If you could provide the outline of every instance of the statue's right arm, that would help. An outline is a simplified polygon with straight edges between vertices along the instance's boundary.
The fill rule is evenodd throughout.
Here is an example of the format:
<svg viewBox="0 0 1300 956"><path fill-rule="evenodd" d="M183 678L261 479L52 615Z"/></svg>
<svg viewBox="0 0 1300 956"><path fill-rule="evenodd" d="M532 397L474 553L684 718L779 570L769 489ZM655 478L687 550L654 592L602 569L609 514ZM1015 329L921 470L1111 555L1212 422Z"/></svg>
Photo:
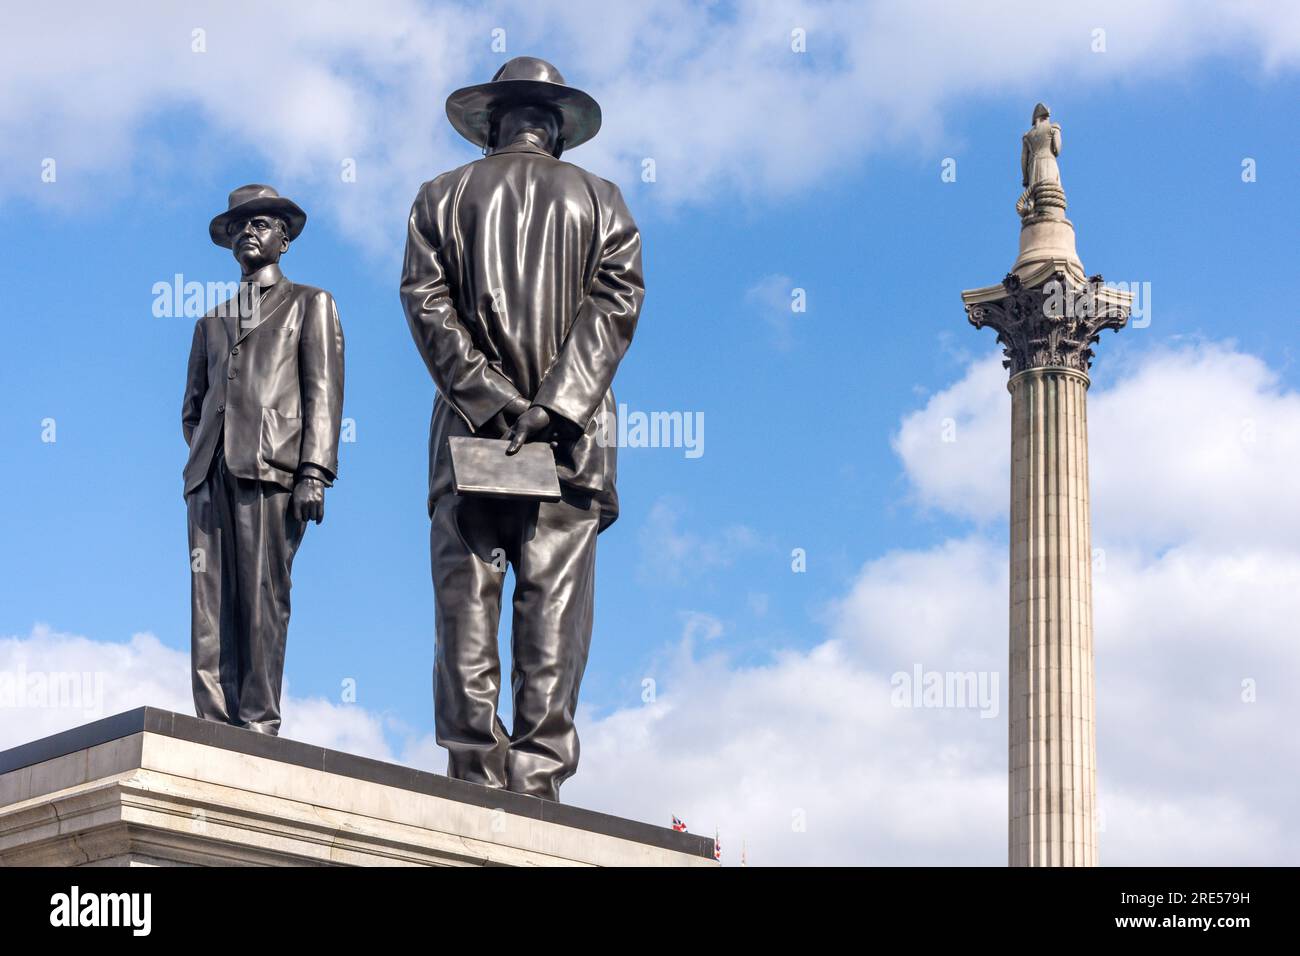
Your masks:
<svg viewBox="0 0 1300 956"><path fill-rule="evenodd" d="M200 421L204 397L208 388L206 343L203 327L203 321L199 320L196 324L187 370L187 377L182 407L182 422L183 434L187 445L191 443L192 436Z"/></svg>
<svg viewBox="0 0 1300 956"><path fill-rule="evenodd" d="M1022 170L1022 186L1028 188L1030 184L1029 181L1029 168L1031 151L1028 137L1027 135L1022 138L1021 168Z"/></svg>
<svg viewBox="0 0 1300 956"><path fill-rule="evenodd" d="M618 188L610 184L603 212L604 230L597 265L590 289L582 301L561 348L533 397L534 403L568 422L583 434L611 386L616 370L631 342L638 322L645 292L640 233Z"/></svg>
<svg viewBox="0 0 1300 956"><path fill-rule="evenodd" d="M439 392L476 433L508 405L520 398L517 389L487 361L458 315L439 250L441 242L430 189L427 184L417 197L410 213L401 285L401 297L411 333Z"/></svg>

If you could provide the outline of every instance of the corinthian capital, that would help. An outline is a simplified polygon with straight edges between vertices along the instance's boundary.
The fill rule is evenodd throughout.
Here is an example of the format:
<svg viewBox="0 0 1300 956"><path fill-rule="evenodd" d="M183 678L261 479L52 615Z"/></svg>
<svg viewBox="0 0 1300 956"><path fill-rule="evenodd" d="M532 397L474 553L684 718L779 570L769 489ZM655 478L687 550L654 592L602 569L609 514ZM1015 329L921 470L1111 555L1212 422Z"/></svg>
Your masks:
<svg viewBox="0 0 1300 956"><path fill-rule="evenodd" d="M1012 375L1027 369L1046 367L1064 367L1086 374L1091 366L1093 355L1092 345L1104 329L1118 330L1127 324L1132 298L1129 293L1104 287L1100 274L1078 284L1064 272L1056 271L1048 280L1030 287L1024 285L1015 273L1008 274L1000 285L963 293L968 320L977 328L992 327L1006 357L1003 363Z"/></svg>

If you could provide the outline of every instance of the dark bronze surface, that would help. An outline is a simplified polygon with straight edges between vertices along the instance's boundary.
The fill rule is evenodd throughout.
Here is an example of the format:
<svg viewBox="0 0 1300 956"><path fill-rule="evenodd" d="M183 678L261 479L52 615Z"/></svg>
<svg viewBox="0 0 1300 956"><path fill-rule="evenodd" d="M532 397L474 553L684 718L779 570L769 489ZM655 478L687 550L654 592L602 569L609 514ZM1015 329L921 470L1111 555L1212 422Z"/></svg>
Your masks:
<svg viewBox="0 0 1300 956"><path fill-rule="evenodd" d="M209 225L214 243L231 249L242 270L239 294L208 312L196 323L182 407L182 426L189 453L184 473L192 567L192 674L196 713L201 717L276 735L280 724L280 694L290 609L291 566L307 522L324 520L324 490L336 479L344 381L344 342L336 308L330 293L285 279L277 262L305 221L303 211L268 187L250 184L231 193L229 208Z"/></svg>
<svg viewBox="0 0 1300 956"><path fill-rule="evenodd" d="M336 476L343 389L343 337L335 304L329 292L291 282L273 265L258 275L272 282L259 296L260 324L240 335L235 309L219 306L197 321L189 361L182 416L183 431L190 450L184 474L186 495L191 492L208 476L217 446L223 444L229 469L240 478L276 483L292 491L300 465L311 464L328 484Z"/></svg>
<svg viewBox="0 0 1300 956"><path fill-rule="evenodd" d="M435 703L437 739L450 752L450 774L552 799L577 766L578 744L573 719L591 631L595 538L617 518L616 450L597 441L598 416L614 418L613 377L635 331L644 292L639 233L616 186L554 156L576 130L553 68L530 59L504 66L498 76L546 75L551 81L517 82L480 93L497 105L487 118L488 142L502 143L483 158L424 183L411 209L401 291L410 330L437 389L430 430L429 511L432 519L431 562L437 612ZM563 501L536 503L455 496L447 439L467 435L508 439L513 449L529 441L553 441ZM499 670L496 642L503 577L498 556L504 555L517 574L512 632L514 727L508 734L497 716Z"/></svg>
<svg viewBox="0 0 1300 956"><path fill-rule="evenodd" d="M551 501L559 501L561 496L553 453L549 445L541 442L524 443L515 455L506 453L510 443L503 439L496 439L455 436L448 439L452 465L455 494Z"/></svg>
<svg viewBox="0 0 1300 956"><path fill-rule="evenodd" d="M590 95L566 84L560 72L550 63L533 57L522 56L511 59L497 71L491 82L463 88L454 92L447 99L446 110L449 120L462 136L479 146L493 147L492 121L503 107L512 104L546 102L562 114L562 148L573 149L595 136L601 125L601 108Z"/></svg>
<svg viewBox="0 0 1300 956"><path fill-rule="evenodd" d="M462 779L557 801L561 783L575 771L580 750L573 719L591 637L596 543L600 508L589 499L548 502L506 501L449 494L439 498L432 517L430 543L437 630L434 677L436 737L449 754L448 774ZM511 630L513 726L508 732L498 716L500 669L497 636L507 562L515 573Z"/></svg>

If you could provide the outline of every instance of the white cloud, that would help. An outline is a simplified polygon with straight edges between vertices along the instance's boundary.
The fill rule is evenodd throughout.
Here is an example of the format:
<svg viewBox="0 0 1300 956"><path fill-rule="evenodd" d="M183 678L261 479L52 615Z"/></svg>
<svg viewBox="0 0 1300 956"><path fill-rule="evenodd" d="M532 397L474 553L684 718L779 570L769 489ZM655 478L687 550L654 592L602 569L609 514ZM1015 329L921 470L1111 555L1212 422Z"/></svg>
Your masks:
<svg viewBox="0 0 1300 956"><path fill-rule="evenodd" d="M1005 723L981 719L977 711L904 709L891 705L890 675L921 658L904 653L888 665L870 665L873 650L855 642L879 622L850 622L851 610L839 622L850 637L828 639L808 652L782 652L765 666L736 667L722 654L677 656L667 672L657 676L658 701L582 722L583 768L566 789L566 800L663 823L675 812L701 833L720 827L728 862L736 862L742 839L748 843L752 864L848 862L874 864L997 862L1004 851L995 825L1005 810ZM906 587L912 598L943 571L904 583L894 560L886 557L863 573L864 586ZM924 666L942 668L949 653L931 646ZM960 630L941 641L950 648L962 638ZM942 568L952 557L940 552L934 559Z"/></svg>
<svg viewBox="0 0 1300 956"><path fill-rule="evenodd" d="M1100 764L1103 793L1113 788L1157 802L1180 804L1191 794L1239 804L1255 824L1289 828L1287 808L1296 800L1300 745L1294 732L1300 712L1294 692L1300 685L1300 650L1295 641L1295 621L1300 620L1300 546L1279 550L1244 538L1228 548L1183 545L1154 556L1134 553L1108 554L1105 570L1094 575ZM1300 846L1300 833L1291 832L1290 848Z"/></svg>
<svg viewBox="0 0 1300 956"><path fill-rule="evenodd" d="M793 340L795 313L792 308L793 296L796 285L789 276L782 274L772 274L764 277L750 287L745 294L746 305L767 325L772 342L778 348L784 350L791 347Z"/></svg>
<svg viewBox="0 0 1300 956"><path fill-rule="evenodd" d="M740 555L751 552L761 544L758 534L749 525L732 524L709 536L681 528L682 516L680 505L670 499L661 498L653 504L640 533L641 556L639 573L645 580L679 582L692 578L699 573L732 566Z"/></svg>
<svg viewBox="0 0 1300 956"><path fill-rule="evenodd" d="M414 0L377 0L363 7L330 4L237 2L179 6L163 2L109 6L90 2L69 4L65 17L32 7L7 11L4 48L0 60L0 164L6 189L73 210L111 198L157 199L155 180L182 168L189 176L233 162L298 198L305 189L308 215L327 211L340 231L369 248L389 245L420 182L435 173L430 163L436 147L441 164L450 166L452 133L441 112L442 99L478 51L469 39L486 35L485 19L449 3L432 13ZM41 160L49 156L57 162L57 183L41 183ZM342 182L342 162L356 159L356 183ZM194 52L194 30L204 30L205 52ZM151 126L162 120L172 129L165 139ZM222 202L232 182L212 198Z"/></svg>
<svg viewBox="0 0 1300 956"><path fill-rule="evenodd" d="M141 633L120 644L55 632L45 625L37 625L28 636L0 637L0 714L0 748L7 748L146 704L183 713L192 711L188 654L165 646L153 634ZM63 689L62 693L48 692L56 686Z"/></svg>
<svg viewBox="0 0 1300 956"><path fill-rule="evenodd" d="M1005 646L1005 560L986 541L951 541L929 552L894 552L866 565L847 597L826 613L827 639L808 652L784 651L763 667L735 667L715 641L706 657L697 650L671 655L664 674L657 675L657 702L583 722L583 770L567 787L565 799L658 822L675 812L702 833L720 825L728 862L736 862L742 839L748 843L750 863L998 863L1006 853L995 825L1005 811L1005 722L980 718L978 709L907 709L892 705L890 676L919 664L926 670L1000 670Z"/></svg>
<svg viewBox="0 0 1300 956"><path fill-rule="evenodd" d="M1134 369L1106 368L1104 386L1094 385L1087 399L1094 544L1100 547L1125 544L1170 545L1189 540L1226 547L1238 542L1287 546L1300 539L1300 497L1290 493L1300 456L1300 395L1282 388L1276 373L1257 357L1234 350L1229 343L1200 342L1166 348L1144 357ZM925 407L905 417L893 441L918 503L973 520L1006 520L1010 401L999 359L991 357L972 364L960 381L931 397ZM944 441L944 422L955 422L955 441Z"/></svg>
<svg viewBox="0 0 1300 956"><path fill-rule="evenodd" d="M706 642L713 641L721 637L725 630L723 622L714 615L695 611L685 611L680 616L683 621L683 640L692 646L697 639Z"/></svg>
<svg viewBox="0 0 1300 956"><path fill-rule="evenodd" d="M1025 121L1042 87L1118 82L1174 70L1199 57L1235 51L1259 59L1262 70L1291 68L1300 60L1300 15L1261 3L1226 8L1214 2L1133 4L1115 1L1054 9L1049 17L1031 0L999 4L995 14L978 5L944 3L780 2L757 0L736 4L734 12L681 0L667 4L611 6L598 0L579 0L556 8L534 3L528 36L567 37L562 49L573 73L599 90L608 119L607 134L594 140L588 154L613 168L636 169L641 156L657 159L656 191L671 200L706 200L719 194L762 195L797 190L883 146L929 149L946 137L945 120L960 102L979 95L1016 95L1024 99ZM806 31L807 54L792 53L791 34L796 27ZM1093 29L1106 29L1106 53L1093 53Z"/></svg>
<svg viewBox="0 0 1300 956"><path fill-rule="evenodd" d="M891 442L910 484L912 498L919 505L979 521L1005 518L1008 506L1010 399L1007 389L1007 373L998 357L990 356L969 365L963 378L929 398L924 407L906 415Z"/></svg>
<svg viewBox="0 0 1300 956"><path fill-rule="evenodd" d="M927 551L898 550L866 564L846 597L835 606L829 618L831 633L883 672L893 673L918 662L930 669L959 670L984 670L1001 667L1005 650L1007 569L1003 550L978 537L947 541ZM918 580L934 591L924 596L916 591Z"/></svg>
<svg viewBox="0 0 1300 956"><path fill-rule="evenodd" d="M165 646L153 634L139 633L122 643L57 632L45 625L37 625L27 636L0 636L0 750L145 705L185 714L193 714L189 653ZM321 746L389 761L395 759L385 731L402 740L401 755L424 769L445 768L445 759L428 738L422 737L392 719L355 706L334 703L318 698L297 698L290 694L287 684L282 697L283 735Z"/></svg>
<svg viewBox="0 0 1300 956"><path fill-rule="evenodd" d="M1098 540L1158 544L1189 540L1224 549L1243 544L1292 548L1300 538L1300 498L1293 493L1300 456L1300 394L1283 388L1275 371L1261 359L1218 343L1197 343L1157 353L1121 381L1089 397L1089 425L1092 453L1093 508Z"/></svg>
<svg viewBox="0 0 1300 956"><path fill-rule="evenodd" d="M1055 10L1047 17L1032 0L1002 4L996 17L977 6L842 2L786 3L752 0L726 8L674 0L665 4L613 4L589 0L466 8L463 4L378 0L363 7L301 3L65 4L63 17L32 7L8 11L0 63L0 158L5 183L29 198L73 208L92 200L148 197L159 177L174 169L209 169L232 158L304 199L310 213L327 212L343 234L373 249L400 242L399 224L419 182L468 158L441 112L446 94L459 84L487 79L502 56L490 52L491 29L506 28L508 55L543 54L603 103L606 121L601 135L575 155L578 161L625 184L637 181L645 156L657 160L654 198L669 203L774 195L803 189L882 147L953 151L945 124L962 103L980 95L1018 96L1028 110L1044 88L1128 82L1178 69L1199 58L1238 53L1254 72L1292 69L1300 60L1300 12L1266 3L1103 3ZM184 145L157 137L153 124L163 119L187 133ZM59 161L58 186L40 183L40 161L47 156ZM357 159L357 183L340 182L340 163ZM807 31L807 54L790 51L795 27ZM1092 52L1093 29L1106 29L1106 53ZM192 53L194 29L205 29L206 53Z"/></svg>
<svg viewBox="0 0 1300 956"><path fill-rule="evenodd" d="M1172 802L1155 795L1141 792L1109 798L1103 809L1100 858L1102 865L1162 864L1172 860L1183 866L1264 865L1295 865L1295 853L1286 853L1287 841L1294 842L1294 833L1285 833L1277 817L1263 817L1234 800L1189 793ZM1123 854L1123 847L1142 846L1142 857Z"/></svg>

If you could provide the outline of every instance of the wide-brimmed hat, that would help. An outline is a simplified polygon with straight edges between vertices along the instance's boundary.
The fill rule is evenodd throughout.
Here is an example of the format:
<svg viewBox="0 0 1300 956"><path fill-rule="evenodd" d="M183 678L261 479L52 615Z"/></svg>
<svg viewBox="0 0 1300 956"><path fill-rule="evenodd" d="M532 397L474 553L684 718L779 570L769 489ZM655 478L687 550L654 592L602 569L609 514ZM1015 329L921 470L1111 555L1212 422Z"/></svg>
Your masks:
<svg viewBox="0 0 1300 956"><path fill-rule="evenodd" d="M493 111L504 105L530 103L547 105L557 110L562 120L561 134L566 149L575 147L591 139L601 127L601 111L597 102L584 91L567 85L557 68L546 61L534 57L522 56L511 59L498 70L491 82L458 89L447 98L446 107L448 118L458 132L476 145L487 147Z"/></svg>
<svg viewBox="0 0 1300 956"><path fill-rule="evenodd" d="M306 214L296 203L282 196L272 187L259 184L250 184L237 188L229 194L228 209L211 220L209 230L213 243L225 248L232 248L232 238L226 230L231 223L247 219L258 214L267 214L286 220L288 227L288 238L292 241L300 235L306 223Z"/></svg>

